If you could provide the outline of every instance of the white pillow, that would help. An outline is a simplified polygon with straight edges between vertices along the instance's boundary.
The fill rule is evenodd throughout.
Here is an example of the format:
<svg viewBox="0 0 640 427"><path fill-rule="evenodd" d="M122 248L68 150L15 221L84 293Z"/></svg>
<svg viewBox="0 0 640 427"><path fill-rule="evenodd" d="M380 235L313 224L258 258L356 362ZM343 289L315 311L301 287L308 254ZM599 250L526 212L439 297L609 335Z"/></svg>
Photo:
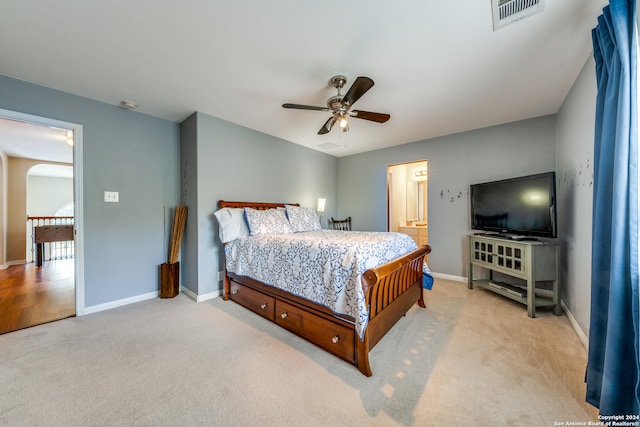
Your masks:
<svg viewBox="0 0 640 427"><path fill-rule="evenodd" d="M223 244L249 235L249 230L245 220L244 208L222 208L215 212L214 213L219 223L219 237Z"/></svg>
<svg viewBox="0 0 640 427"><path fill-rule="evenodd" d="M259 210L251 208L245 208L245 214L249 228L250 235L271 234L290 234L292 231L290 224L286 217L284 209L271 209Z"/></svg>
<svg viewBox="0 0 640 427"><path fill-rule="evenodd" d="M294 232L300 232L321 230L322 229L317 212L312 208L307 208L290 205L285 205L289 221Z"/></svg>

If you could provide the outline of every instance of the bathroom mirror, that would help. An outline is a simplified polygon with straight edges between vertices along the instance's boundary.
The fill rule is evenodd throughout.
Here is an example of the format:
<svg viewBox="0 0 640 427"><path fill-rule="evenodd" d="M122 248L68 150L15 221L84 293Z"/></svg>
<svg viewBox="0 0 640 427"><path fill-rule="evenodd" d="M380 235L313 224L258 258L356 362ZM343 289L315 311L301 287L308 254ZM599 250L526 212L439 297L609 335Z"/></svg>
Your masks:
<svg viewBox="0 0 640 427"><path fill-rule="evenodd" d="M426 226L428 219L428 160L417 160L415 161L387 166L387 197L388 231L398 231L399 227L403 227L415 225Z"/></svg>
<svg viewBox="0 0 640 427"><path fill-rule="evenodd" d="M426 181L408 181L406 191L406 213L407 221L416 222L421 222L426 221L427 203L427 188Z"/></svg>

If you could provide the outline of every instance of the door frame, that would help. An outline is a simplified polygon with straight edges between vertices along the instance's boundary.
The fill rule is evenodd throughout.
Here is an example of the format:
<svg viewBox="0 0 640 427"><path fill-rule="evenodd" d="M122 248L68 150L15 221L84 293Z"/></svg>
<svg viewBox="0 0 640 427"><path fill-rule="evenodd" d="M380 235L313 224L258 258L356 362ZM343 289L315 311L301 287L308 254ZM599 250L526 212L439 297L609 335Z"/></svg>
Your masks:
<svg viewBox="0 0 640 427"><path fill-rule="evenodd" d="M83 126L79 124L33 115L18 112L9 110L0 109L0 117L8 119L21 121L49 127L55 127L74 131L73 160L74 213L74 269L75 307L76 317L85 314L84 260L84 255L83 186L83 157L82 153L83 141Z"/></svg>

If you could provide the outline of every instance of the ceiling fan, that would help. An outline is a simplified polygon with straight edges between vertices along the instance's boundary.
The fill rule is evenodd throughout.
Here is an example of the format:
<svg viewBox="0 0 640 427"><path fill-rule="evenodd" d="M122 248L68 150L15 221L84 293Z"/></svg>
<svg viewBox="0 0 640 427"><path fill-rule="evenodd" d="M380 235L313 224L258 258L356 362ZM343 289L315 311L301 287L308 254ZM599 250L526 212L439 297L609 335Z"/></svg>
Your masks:
<svg viewBox="0 0 640 427"><path fill-rule="evenodd" d="M390 117L390 114L379 113L360 110L352 110L353 104L365 94L374 84L372 79L363 76L357 77L355 81L345 95L341 95L341 90L345 85L347 81L346 76L338 75L331 78L329 82L331 86L335 87L339 93L335 96L331 97L327 100L327 107L313 106L288 103L282 104L283 108L323 111L331 113L331 116L321 128L318 132L319 135L327 134L332 128L335 123L339 123L341 129L344 133L349 129L348 122L348 117L353 117L381 123L388 121Z"/></svg>

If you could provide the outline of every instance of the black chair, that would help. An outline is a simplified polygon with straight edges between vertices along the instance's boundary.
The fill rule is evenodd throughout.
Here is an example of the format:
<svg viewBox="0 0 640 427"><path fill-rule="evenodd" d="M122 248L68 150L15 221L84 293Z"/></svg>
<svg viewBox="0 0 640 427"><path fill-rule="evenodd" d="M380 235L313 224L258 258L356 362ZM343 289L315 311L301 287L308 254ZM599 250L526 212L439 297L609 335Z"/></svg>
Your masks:
<svg viewBox="0 0 640 427"><path fill-rule="evenodd" d="M335 220L332 216L329 221L329 226L334 230L350 231L351 229L351 217L349 217L343 220Z"/></svg>

